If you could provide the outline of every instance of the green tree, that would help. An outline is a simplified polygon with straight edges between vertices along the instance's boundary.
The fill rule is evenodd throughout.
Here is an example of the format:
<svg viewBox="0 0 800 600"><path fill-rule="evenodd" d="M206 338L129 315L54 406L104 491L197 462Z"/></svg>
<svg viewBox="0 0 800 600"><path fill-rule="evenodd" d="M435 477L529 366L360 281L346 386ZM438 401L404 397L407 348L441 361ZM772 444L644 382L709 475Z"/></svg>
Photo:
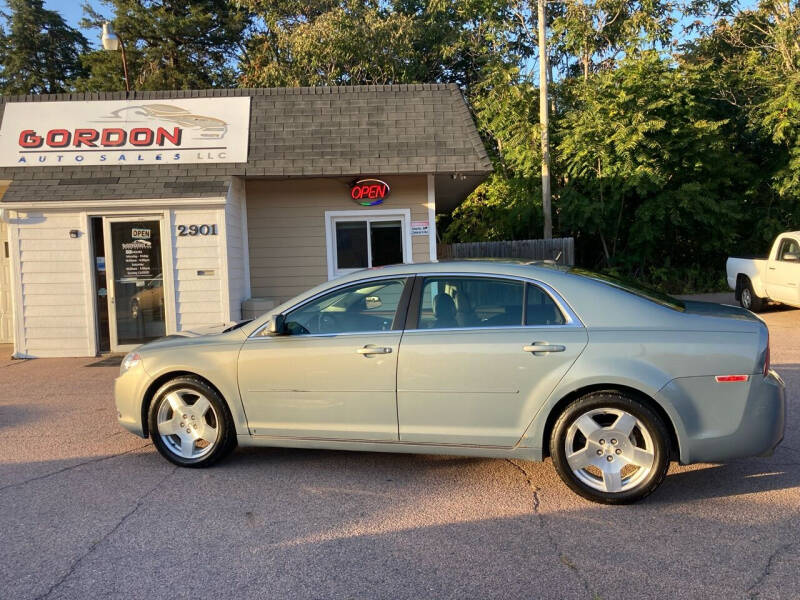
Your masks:
<svg viewBox="0 0 800 600"><path fill-rule="evenodd" d="M750 215L753 227L742 231L742 241L750 247L763 251L778 232L797 226L800 221L800 2L761 1L755 9L742 11L733 19L721 20L704 36L688 46L683 59L685 67L701 74L706 83L709 108L730 121L734 129L731 139L758 164L758 170L747 183L750 190L749 201L740 208Z"/></svg>
<svg viewBox="0 0 800 600"><path fill-rule="evenodd" d="M675 3L668 0L566 0L556 6L557 12L552 26L554 50L569 73L579 70L585 80L599 66L607 68L629 53L638 49L644 45L665 44L669 42L676 21L673 15Z"/></svg>
<svg viewBox="0 0 800 600"><path fill-rule="evenodd" d="M288 0L265 2L258 0L238 0L239 4L256 15L256 34L249 40L247 53L243 58L243 84L251 86L300 85L329 85L452 82L459 83L467 92L483 75L484 71L498 61L512 63L529 55L513 14L513 2L506 0L322 0L315 2Z"/></svg>
<svg viewBox="0 0 800 600"><path fill-rule="evenodd" d="M249 41L242 81L245 86L291 86L357 84L381 84L409 80L408 58L413 54L412 41L414 33L413 18L386 9L377 1L346 0L340 3L334 0L273 2L253 0L239 2L259 17L261 28Z"/></svg>
<svg viewBox="0 0 800 600"><path fill-rule="evenodd" d="M506 172L495 172L472 193L462 204L457 207L445 229L444 238L445 242L497 241L537 237L534 232L540 232L542 227L541 191L538 178L524 177L515 177Z"/></svg>
<svg viewBox="0 0 800 600"><path fill-rule="evenodd" d="M112 9L114 17L107 19L90 5L84 4L85 19L82 26L99 28L105 20L110 20L126 47L131 88L140 90L195 89L233 86L237 78L236 65L244 44L243 39L249 23L249 14L226 0L103 0L103 4ZM107 91L124 89L120 52L108 52L101 49L86 54L82 59L90 75L78 80L76 84L79 89L90 91Z"/></svg>
<svg viewBox="0 0 800 600"><path fill-rule="evenodd" d="M584 261L590 266L615 267L651 280L663 276L662 268L688 268L695 266L718 269L737 237L737 229L746 218L741 209L748 195L747 182L754 176L755 166L730 143L726 121L712 119L701 78L650 51L623 61L618 68L570 85L566 101L570 108L559 122L558 153L564 171L561 193L561 227L584 240Z"/></svg>
<svg viewBox="0 0 800 600"><path fill-rule="evenodd" d="M8 12L1 12L6 24L0 34L0 93L4 95L15 94L41 94L66 92L71 89L71 80L83 74L79 57L88 47L87 41L81 33L67 25L58 12L44 9L42 0L7 0Z"/></svg>

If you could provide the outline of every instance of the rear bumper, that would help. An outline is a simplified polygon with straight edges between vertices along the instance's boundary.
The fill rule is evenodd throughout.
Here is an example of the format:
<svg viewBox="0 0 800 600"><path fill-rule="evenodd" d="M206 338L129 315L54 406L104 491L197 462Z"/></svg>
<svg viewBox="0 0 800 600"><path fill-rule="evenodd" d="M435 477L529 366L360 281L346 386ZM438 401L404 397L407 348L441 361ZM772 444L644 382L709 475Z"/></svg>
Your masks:
<svg viewBox="0 0 800 600"><path fill-rule="evenodd" d="M786 418L785 385L777 373L770 371L769 375L754 374L748 383L717 383L713 377L693 377L673 380L659 392L659 401L666 403L676 412L680 422L676 424L680 448L680 462L684 464L700 462L721 462L744 457L770 455L783 438Z"/></svg>

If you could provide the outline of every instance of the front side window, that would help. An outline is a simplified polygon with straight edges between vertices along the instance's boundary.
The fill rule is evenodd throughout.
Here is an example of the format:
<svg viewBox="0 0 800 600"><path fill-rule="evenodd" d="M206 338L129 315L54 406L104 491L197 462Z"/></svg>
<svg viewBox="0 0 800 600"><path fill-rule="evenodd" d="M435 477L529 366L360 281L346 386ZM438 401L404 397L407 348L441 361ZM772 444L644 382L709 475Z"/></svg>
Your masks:
<svg viewBox="0 0 800 600"><path fill-rule="evenodd" d="M286 314L286 327L288 335L310 335L386 331L391 330L393 321L399 305L406 280L400 279L365 282L343 288L322 296Z"/></svg>
<svg viewBox="0 0 800 600"><path fill-rule="evenodd" d="M438 329L476 327L501 327L522 325L524 286L522 282L490 278L470 277L442 277L426 278L423 284L418 327L422 329Z"/></svg>
<svg viewBox="0 0 800 600"><path fill-rule="evenodd" d="M787 238L782 241L779 253L779 260L796 262L800 260L800 246L797 241Z"/></svg>

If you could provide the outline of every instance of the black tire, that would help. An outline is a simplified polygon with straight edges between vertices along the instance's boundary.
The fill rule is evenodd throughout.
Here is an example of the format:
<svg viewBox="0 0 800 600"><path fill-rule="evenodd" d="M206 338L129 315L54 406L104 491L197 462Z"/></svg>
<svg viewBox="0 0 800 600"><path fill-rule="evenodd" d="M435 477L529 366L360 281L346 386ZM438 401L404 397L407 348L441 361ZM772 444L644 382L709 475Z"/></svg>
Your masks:
<svg viewBox="0 0 800 600"><path fill-rule="evenodd" d="M605 504L628 504L636 502L651 494L664 480L669 466L670 452L670 437L663 421L654 411L640 401L623 393L611 390L591 393L576 400L567 406L555 423L550 440L550 452L556 471L569 488L581 496L592 501ZM649 441L639 429L639 423L635 426L627 440L610 439L605 445L597 445L597 439L591 442L585 437L585 447L594 461L604 465L602 458L621 466L633 473L620 478L621 483L627 478L632 487L616 492L603 491L594 487L583 480L597 481L600 486L605 478L600 469L590 464L583 470L574 471L567 459L567 434L579 418L590 413L600 413L590 417L599 428L596 436L606 436L603 432L611 429L610 425L602 427L602 420L614 418L613 411L624 411L639 421L646 430ZM642 450L646 444L652 445L652 466L649 472L639 471L637 467L626 463L623 454L628 457L636 445ZM601 450L606 456L593 457L594 453L601 454ZM605 409L611 411L607 416L601 412Z"/></svg>
<svg viewBox="0 0 800 600"><path fill-rule="evenodd" d="M753 312L760 312L765 308L767 303L766 300L756 295L751 282L749 278L743 276L740 293L740 305L744 308Z"/></svg>
<svg viewBox="0 0 800 600"><path fill-rule="evenodd" d="M230 453L236 445L236 434L232 417L226 403L219 393L200 378L189 376L175 377L161 386L155 394L149 408L148 427L152 441L159 453L171 462L179 466L192 468L207 467L215 463ZM175 440L178 434L169 437L166 442L158 428L158 417L160 409L167 396L175 391L188 398L195 392L200 397L205 397L213 409L213 420L209 417L205 417L217 432L213 447L206 453L199 457L187 458L180 455L170 448L169 440Z"/></svg>

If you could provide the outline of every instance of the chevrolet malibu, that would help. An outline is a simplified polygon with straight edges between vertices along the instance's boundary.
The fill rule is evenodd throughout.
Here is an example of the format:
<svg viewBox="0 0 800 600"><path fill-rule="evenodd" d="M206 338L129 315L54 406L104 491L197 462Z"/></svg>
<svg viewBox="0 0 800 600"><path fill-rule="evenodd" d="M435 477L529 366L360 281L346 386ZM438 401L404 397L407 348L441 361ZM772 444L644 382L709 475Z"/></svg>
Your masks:
<svg viewBox="0 0 800 600"><path fill-rule="evenodd" d="M591 273L542 265L487 262L458 262L421 265L402 265L355 273L311 289L259 318L214 335L165 338L140 347L125 357L114 390L121 426L142 437L150 436L161 455L185 468L211 465L238 445L442 454L542 460L549 455L564 483L586 499L609 504L631 503L650 494L664 479L671 459L685 464L770 454L783 438L785 414L784 384L769 365L769 336L765 324L749 311L736 307L678 300Z"/></svg>

